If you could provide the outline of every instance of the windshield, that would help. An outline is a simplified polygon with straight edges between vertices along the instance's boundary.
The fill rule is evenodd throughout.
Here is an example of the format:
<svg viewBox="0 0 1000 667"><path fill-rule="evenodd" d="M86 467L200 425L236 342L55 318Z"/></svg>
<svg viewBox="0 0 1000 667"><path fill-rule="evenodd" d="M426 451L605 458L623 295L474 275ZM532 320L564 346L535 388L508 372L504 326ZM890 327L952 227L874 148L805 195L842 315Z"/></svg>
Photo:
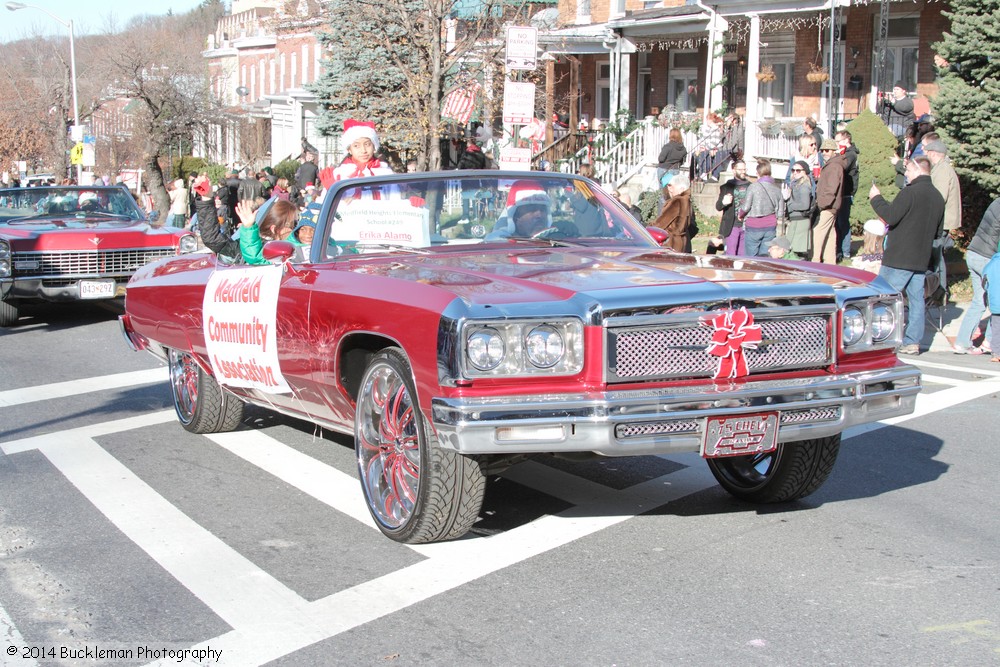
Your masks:
<svg viewBox="0 0 1000 667"><path fill-rule="evenodd" d="M445 245L522 242L573 245L623 245L656 246L641 225L604 190L592 182L568 176L535 172L523 173L479 172L451 172L381 179L374 177L345 181L341 187L330 192L324 228L316 236L328 241L321 257L349 253L383 252L387 249L412 251Z"/></svg>
<svg viewBox="0 0 1000 667"><path fill-rule="evenodd" d="M136 204L132 195L122 187L33 187L31 188L9 189L0 190L0 221L31 218L72 217L118 217L131 220L145 220L145 215Z"/></svg>

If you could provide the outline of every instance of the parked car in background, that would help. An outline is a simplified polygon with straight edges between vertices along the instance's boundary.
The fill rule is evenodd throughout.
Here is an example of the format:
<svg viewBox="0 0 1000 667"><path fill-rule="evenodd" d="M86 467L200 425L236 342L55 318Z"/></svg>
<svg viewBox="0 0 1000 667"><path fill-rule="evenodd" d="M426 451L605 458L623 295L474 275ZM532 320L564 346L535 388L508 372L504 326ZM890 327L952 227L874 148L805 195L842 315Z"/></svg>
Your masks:
<svg viewBox="0 0 1000 667"><path fill-rule="evenodd" d="M362 492L377 527L390 539L411 543L457 538L478 520L487 475L530 456L607 457L699 452L726 491L749 502L790 502L819 489L833 468L845 427L913 412L920 371L897 360L903 314L901 296L874 275L844 267L766 259L682 254L663 248L611 197L586 179L544 172L455 171L343 180L329 191L305 257L288 241L271 241L262 248L271 265L230 265L206 254L166 258L140 268L129 282L122 328L133 348L149 350L168 363L175 410L184 428L197 434L239 429L247 402L353 435Z"/></svg>
<svg viewBox="0 0 1000 667"><path fill-rule="evenodd" d="M46 185L57 182L54 174L50 173L37 173L35 174L29 175L20 183L24 187L32 187Z"/></svg>
<svg viewBox="0 0 1000 667"><path fill-rule="evenodd" d="M0 189L0 326L10 326L17 322L23 304L30 301L66 301L121 298L125 292L125 284L134 272L147 262L195 250L198 242L193 234L176 229L152 226L127 189L120 186L104 187L90 186L54 187Z"/></svg>

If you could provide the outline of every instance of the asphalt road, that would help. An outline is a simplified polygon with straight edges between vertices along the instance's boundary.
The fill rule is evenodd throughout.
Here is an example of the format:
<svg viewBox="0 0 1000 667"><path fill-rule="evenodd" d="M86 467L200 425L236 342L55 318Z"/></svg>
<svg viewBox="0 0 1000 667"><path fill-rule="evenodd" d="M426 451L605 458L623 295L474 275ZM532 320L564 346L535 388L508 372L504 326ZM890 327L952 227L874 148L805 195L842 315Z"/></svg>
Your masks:
<svg viewBox="0 0 1000 667"><path fill-rule="evenodd" d="M239 432L209 436L189 435L175 421L164 369L152 356L127 350L112 312L91 306L36 309L25 323L0 333L0 665L220 664L225 665L1000 665L1000 503L997 492L1000 372L984 359L932 352L915 360L927 376L916 415L848 433L832 477L814 496L786 506L756 508L724 494L697 456L650 457L578 463L542 459L520 464L490 483L482 519L466 540L417 547L395 544L376 531L362 503L350 441L297 421L255 410Z"/></svg>

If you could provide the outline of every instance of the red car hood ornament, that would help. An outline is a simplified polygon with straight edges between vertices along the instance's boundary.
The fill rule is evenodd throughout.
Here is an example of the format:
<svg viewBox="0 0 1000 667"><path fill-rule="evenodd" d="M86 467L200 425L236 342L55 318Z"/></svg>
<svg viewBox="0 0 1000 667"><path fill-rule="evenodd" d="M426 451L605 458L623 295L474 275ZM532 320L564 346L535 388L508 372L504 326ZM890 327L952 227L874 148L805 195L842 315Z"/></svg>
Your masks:
<svg viewBox="0 0 1000 667"><path fill-rule="evenodd" d="M756 349L762 338L760 326L753 323L753 316L744 306L738 310L721 313L713 317L710 322L714 330L711 342L706 350L711 354L720 357L718 367L714 375L715 379L745 377L749 372L745 356L744 349Z"/></svg>

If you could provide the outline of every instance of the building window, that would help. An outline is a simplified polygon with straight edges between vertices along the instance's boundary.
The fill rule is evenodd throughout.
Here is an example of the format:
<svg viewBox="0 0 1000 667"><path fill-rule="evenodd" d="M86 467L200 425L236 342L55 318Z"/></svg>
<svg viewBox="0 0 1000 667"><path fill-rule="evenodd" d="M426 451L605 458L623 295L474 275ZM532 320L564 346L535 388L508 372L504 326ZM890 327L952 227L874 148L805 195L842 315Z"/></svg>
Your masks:
<svg viewBox="0 0 1000 667"><path fill-rule="evenodd" d="M611 17L620 17L625 15L626 9L626 0L612 0L611 5Z"/></svg>
<svg viewBox="0 0 1000 667"><path fill-rule="evenodd" d="M916 87L919 56L919 17L900 16L889 20L885 59L885 92L889 92L897 81L903 81L908 91L914 91ZM878 23L874 27L874 41L876 52L873 62L872 80L877 86L881 83L877 79L877 69L879 58L878 50L879 46Z"/></svg>
<svg viewBox="0 0 1000 667"><path fill-rule="evenodd" d="M668 79L668 104L673 106L677 111L695 111L698 106L698 50L677 50L670 51L670 63Z"/></svg>
<svg viewBox="0 0 1000 667"><path fill-rule="evenodd" d="M576 19L578 24L589 24L591 20L591 0L577 0L577 8Z"/></svg>
<svg viewBox="0 0 1000 667"><path fill-rule="evenodd" d="M293 90L296 86L297 64L297 56L296 52L291 54L290 81L290 86Z"/></svg>
<svg viewBox="0 0 1000 667"><path fill-rule="evenodd" d="M792 113L792 101L794 77L794 67L792 61L778 62L772 60L771 64L776 77L774 81L759 84L758 111L758 118L781 118Z"/></svg>
<svg viewBox="0 0 1000 667"><path fill-rule="evenodd" d="M610 119L611 115L611 69L609 61L602 61L597 63L596 99L595 110L595 117L603 119Z"/></svg>

